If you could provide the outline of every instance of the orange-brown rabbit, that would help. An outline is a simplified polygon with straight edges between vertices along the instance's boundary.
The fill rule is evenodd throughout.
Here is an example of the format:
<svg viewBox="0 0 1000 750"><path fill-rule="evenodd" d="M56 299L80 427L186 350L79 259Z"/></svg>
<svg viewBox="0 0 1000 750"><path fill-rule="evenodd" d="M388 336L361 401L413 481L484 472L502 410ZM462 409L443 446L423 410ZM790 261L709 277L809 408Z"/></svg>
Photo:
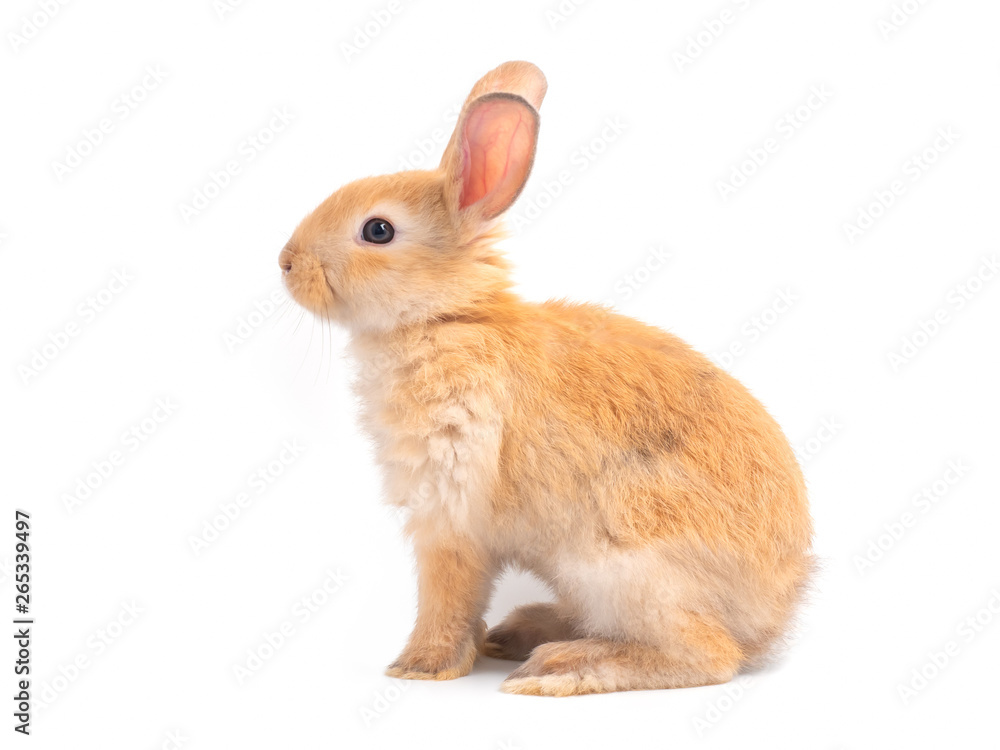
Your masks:
<svg viewBox="0 0 1000 750"><path fill-rule="evenodd" d="M415 547L419 580L418 616L410 641L387 673L400 678L452 679L469 673L478 651L499 658L525 660L501 686L506 692L553 695L706 685L728 681L744 666L762 662L784 634L809 575L811 526L802 474L781 429L742 385L674 336L594 305L525 301L512 293L508 265L494 244L501 235L499 218L522 190L532 166L546 81L540 70L526 62L507 62L486 75L471 92L438 169L363 179L342 187L303 220L279 257L287 287L296 300L315 314L342 323L351 331L365 426L375 439L388 502L410 509L407 528ZM507 566L531 571L551 587L556 602L522 606L485 634L483 620L495 579Z"/></svg>

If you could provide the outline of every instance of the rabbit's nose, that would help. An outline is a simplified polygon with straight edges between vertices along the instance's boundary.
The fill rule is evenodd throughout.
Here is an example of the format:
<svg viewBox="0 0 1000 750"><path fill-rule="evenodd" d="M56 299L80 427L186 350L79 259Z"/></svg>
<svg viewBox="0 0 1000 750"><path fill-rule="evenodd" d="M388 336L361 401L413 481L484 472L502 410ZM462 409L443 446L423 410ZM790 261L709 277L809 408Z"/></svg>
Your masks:
<svg viewBox="0 0 1000 750"><path fill-rule="evenodd" d="M292 262L293 256L289 249L285 247L279 255L279 266L284 274L288 274L292 268Z"/></svg>

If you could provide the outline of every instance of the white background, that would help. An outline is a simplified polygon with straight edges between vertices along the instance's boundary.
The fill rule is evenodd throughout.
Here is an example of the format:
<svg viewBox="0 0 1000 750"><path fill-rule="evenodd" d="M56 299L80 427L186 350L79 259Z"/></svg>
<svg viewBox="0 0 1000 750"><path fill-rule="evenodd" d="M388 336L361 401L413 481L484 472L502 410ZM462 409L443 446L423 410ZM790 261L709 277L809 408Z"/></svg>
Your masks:
<svg viewBox="0 0 1000 750"><path fill-rule="evenodd" d="M997 543L999 282L983 264L998 254L999 6L987 0L907 1L901 16L889 0L633 3L593 0L578 5L516 0L488 5L439 0L338 3L249 1L224 14L209 0L154 4L107 0L59 5L13 0L2 8L0 241L2 324L2 611L13 618L14 507L32 515L34 717L28 747L168 748L179 730L183 747L675 748L686 747L850 748L995 744L1000 591ZM511 215L524 219L505 243L525 297L610 301L625 313L671 330L715 358L737 345L728 366L772 411L804 459L823 570L792 650L777 665L731 686L557 699L504 695L497 688L513 664L481 659L467 678L445 683L395 683L381 674L405 643L415 612L414 575L397 516L383 506L369 446L356 428L342 331L323 327L293 307L268 315L267 297L280 288L276 255L299 219L340 184L418 158L436 164L460 103L478 77L505 59L531 59L550 83L534 174ZM503 581L488 620L546 593L528 578ZM252 502L198 555L191 542L243 492ZM278 458L287 439L305 448L260 494L249 477ZM121 464L79 505L66 500L116 450ZM155 413L156 398L178 406L138 444L122 436ZM133 279L98 312L85 309L122 269ZM297 605L332 578L341 579L306 621ZM2 648L3 695L14 690L12 638ZM241 684L233 669L247 664L249 650L270 656ZM845 230L863 211L879 216L859 238ZM735 170L754 173L725 198L719 187ZM207 186L232 159L239 170L220 191ZM287 621L293 630L272 654L265 640ZM213 196L194 217L182 215L200 189ZM363 35L373 13L392 20L369 41ZM85 139L106 117L111 126L94 148ZM271 134L272 112L284 108L291 122ZM875 201L898 180L900 191L885 210ZM671 254L667 264L647 263L654 247ZM931 655L952 652L936 675ZM931 676L913 690L914 668ZM13 734L10 701L2 732Z"/></svg>

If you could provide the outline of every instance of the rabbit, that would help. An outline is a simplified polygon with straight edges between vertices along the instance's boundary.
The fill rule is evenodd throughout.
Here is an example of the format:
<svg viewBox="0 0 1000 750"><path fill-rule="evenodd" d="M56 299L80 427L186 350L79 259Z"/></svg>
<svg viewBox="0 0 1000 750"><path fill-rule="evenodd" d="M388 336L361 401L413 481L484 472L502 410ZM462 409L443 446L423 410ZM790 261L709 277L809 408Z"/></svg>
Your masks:
<svg viewBox="0 0 1000 750"><path fill-rule="evenodd" d="M336 191L300 222L278 258L284 282L292 298L314 314L347 327L350 353L359 366L355 384L363 422L383 471L385 501L406 509L405 531L414 546L418 581L417 617L411 637L386 674L403 679L446 680L468 675L478 654L523 662L501 684L503 692L553 696L718 684L767 661L781 646L813 569L812 528L803 476L788 442L771 415L738 381L673 335L596 305L562 301L528 302L513 293L510 266L496 244L504 235L501 217L522 191L533 163L547 81L535 64L515 60L490 71L472 88L438 168L360 179ZM530 572L550 587L554 601L520 606L488 631L483 620L497 577L510 568Z"/></svg>

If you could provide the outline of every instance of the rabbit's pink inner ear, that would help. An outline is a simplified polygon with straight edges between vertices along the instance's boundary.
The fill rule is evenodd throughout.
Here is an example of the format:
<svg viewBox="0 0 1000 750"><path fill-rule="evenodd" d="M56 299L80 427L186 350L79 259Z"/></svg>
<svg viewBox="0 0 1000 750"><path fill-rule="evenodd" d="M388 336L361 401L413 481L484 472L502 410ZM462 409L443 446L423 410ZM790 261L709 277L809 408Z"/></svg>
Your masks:
<svg viewBox="0 0 1000 750"><path fill-rule="evenodd" d="M480 102L469 112L464 127L462 185L459 207L463 209L478 204L485 218L492 218L500 214L513 203L526 182L533 161L538 124L536 113L520 98L499 95Z"/></svg>

